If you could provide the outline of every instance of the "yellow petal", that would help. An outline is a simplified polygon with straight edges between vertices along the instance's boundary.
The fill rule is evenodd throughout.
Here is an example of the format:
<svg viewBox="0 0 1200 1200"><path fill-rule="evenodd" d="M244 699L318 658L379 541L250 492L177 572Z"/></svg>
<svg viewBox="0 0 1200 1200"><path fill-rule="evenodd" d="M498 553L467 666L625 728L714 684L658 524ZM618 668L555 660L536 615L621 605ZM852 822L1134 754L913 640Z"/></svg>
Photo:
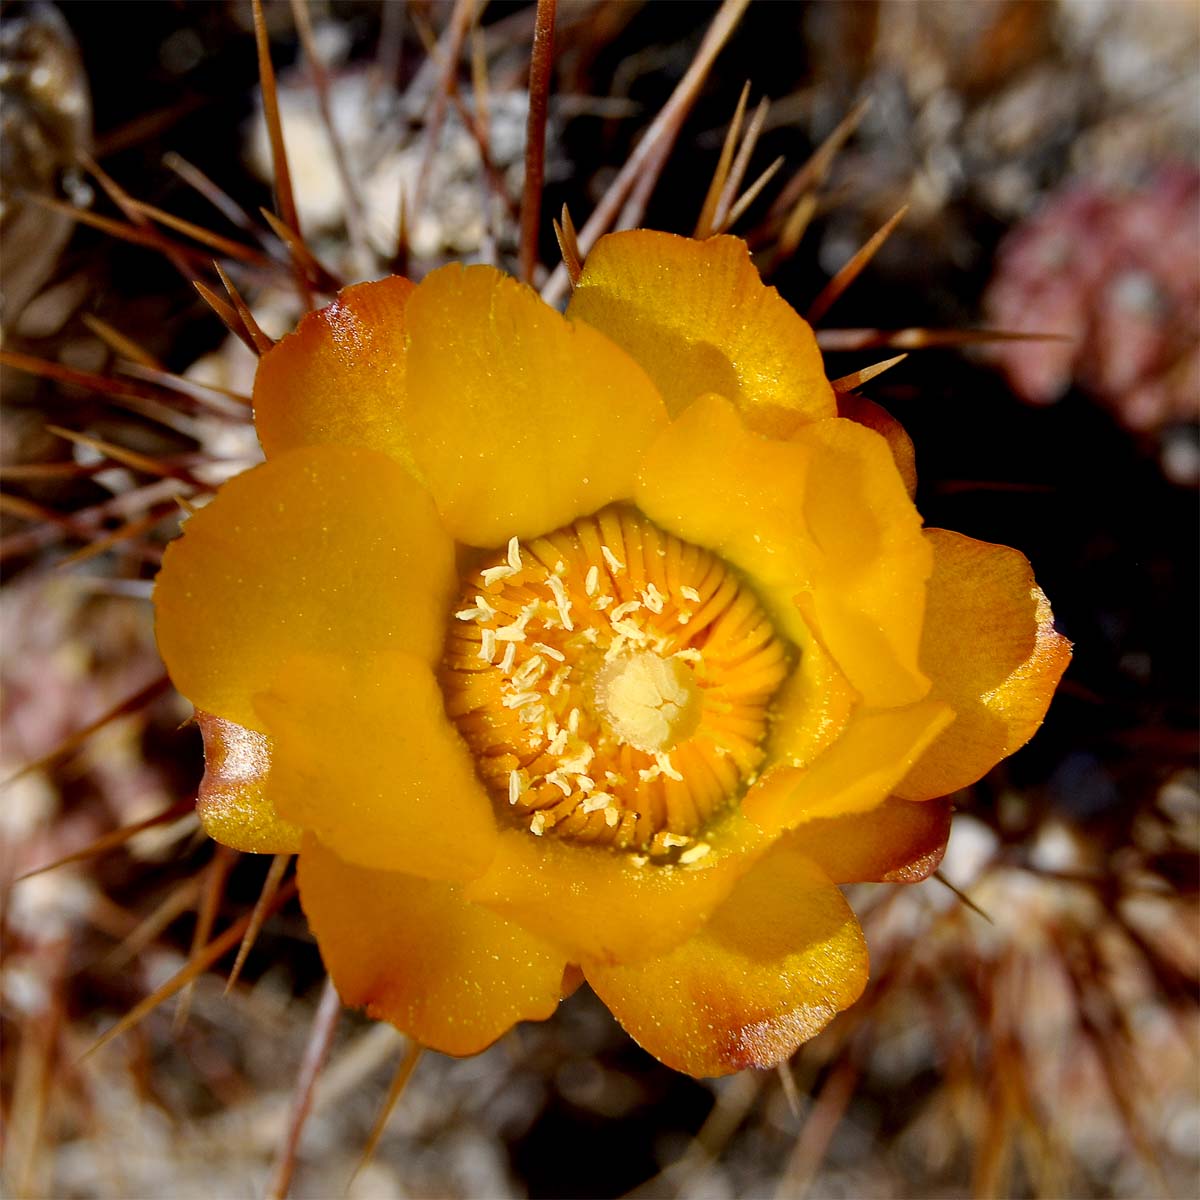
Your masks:
<svg viewBox="0 0 1200 1200"><path fill-rule="evenodd" d="M199 710L195 717L204 741L205 769L197 797L197 813L206 832L215 840L235 850L252 853L295 853L299 848L302 830L279 817L272 803L264 795L266 779L271 768L272 744L265 735Z"/></svg>
<svg viewBox="0 0 1200 1200"><path fill-rule="evenodd" d="M746 1068L777 1066L860 996L868 975L868 957L861 931L843 897L815 865L794 850L780 845L749 872L699 933L663 957L618 967L583 963L588 982L633 1038L666 1065L697 1077L722 1075Z"/></svg>
<svg viewBox="0 0 1200 1200"><path fill-rule="evenodd" d="M409 302L408 409L406 418L416 461L433 494L447 527L457 539L478 546L499 545L512 536L529 537L547 532L632 494L635 469L643 452L667 417L660 397L643 370L609 340L586 326L573 326L528 288L490 268L452 265L433 272L417 288Z"/></svg>
<svg viewBox="0 0 1200 1200"><path fill-rule="evenodd" d="M750 428L773 437L785 437L804 422L835 415L835 401L811 327L770 287L763 285L743 240L725 235L699 241L647 230L633 230L602 237L588 256L567 312L571 318L583 320L607 335L642 365L659 388L673 416L702 394L715 391L736 403Z"/></svg>
<svg viewBox="0 0 1200 1200"><path fill-rule="evenodd" d="M954 724L941 735L897 789L898 794L917 800L948 794L977 780L996 763L1027 742L1040 725L1071 655L1070 643L1055 631L1049 603L1035 582L1028 560L1015 549L986 543L943 530L931 529L925 533L935 553L921 651L921 664L933 682L931 696L949 704L957 714Z"/></svg>
<svg viewBox="0 0 1200 1200"><path fill-rule="evenodd" d="M354 658L387 649L410 651L432 663L440 652L448 606L457 587L452 544L440 526L429 498L399 464L381 454L327 446L297 449L226 482L212 502L186 521L183 535L168 547L154 591L159 648L176 686L200 709L262 731L250 697L269 687L281 662L299 651L327 652Z"/></svg>
<svg viewBox="0 0 1200 1200"><path fill-rule="evenodd" d="M330 444L378 450L410 464L404 424L406 336L405 309L415 285L400 276L344 288L332 304L306 315L295 329L260 358L253 391L255 422L262 446L269 457L303 445Z"/></svg>
<svg viewBox="0 0 1200 1200"><path fill-rule="evenodd" d="M786 844L812 859L835 883L876 882L913 883L928 877L941 864L950 830L951 807L948 801L910 802L891 796L877 807L867 812L805 822L786 835Z"/></svg>
<svg viewBox="0 0 1200 1200"><path fill-rule="evenodd" d="M325 963L343 1001L391 1023L425 1047L460 1057L480 1052L520 1020L546 1020L558 1006L565 968L564 958L539 939L485 909L464 902L457 885L349 866L310 837L306 840L297 865L301 900Z"/></svg>
<svg viewBox="0 0 1200 1200"><path fill-rule="evenodd" d="M868 398L852 393L838 396L838 415L858 423L879 433L887 442L898 471L910 496L915 496L917 485L915 450L911 439L901 423L884 408Z"/></svg>
<svg viewBox="0 0 1200 1200"><path fill-rule="evenodd" d="M944 728L955 718L952 709L942 703L928 699L899 709L857 710L836 742L805 769L779 765L766 771L743 798L742 812L765 830L773 832L812 820L868 811L881 804Z"/></svg>
<svg viewBox="0 0 1200 1200"><path fill-rule="evenodd" d="M854 422L838 419L805 425L791 443L809 451L810 465L804 501L804 517L813 541L822 549L823 567L815 585L800 603L815 623L813 628L868 705L903 705L926 695L930 684L918 665L920 634L932 555L922 535L921 519L910 499L885 438Z"/></svg>
<svg viewBox="0 0 1200 1200"><path fill-rule="evenodd" d="M350 664L317 656L294 656L281 669L271 689L255 698L257 707L274 742L274 755L265 795L283 817L310 831L345 861L364 867L460 881L481 874L495 852L496 828L492 805L476 774L470 753L445 714L441 692L427 663L407 654L388 654Z"/></svg>
<svg viewBox="0 0 1200 1200"><path fill-rule="evenodd" d="M746 429L729 402L710 394L693 403L654 443L641 469L636 501L644 513L666 530L714 551L744 571L781 630L803 649L814 631L850 684L871 705L905 704L926 694L929 684L916 665L926 580L932 555L921 534L920 521L881 436L852 422L835 418L804 425L790 442L767 440Z"/></svg>
<svg viewBox="0 0 1200 1200"><path fill-rule="evenodd" d="M694 933L768 843L752 825L733 814L704 837L711 849L707 856L688 866L640 865L629 854L548 837L537 838L524 829L502 833L496 858L487 873L467 886L465 894L474 901L485 904L559 946L573 962L582 957L604 962L627 962L660 953Z"/></svg>

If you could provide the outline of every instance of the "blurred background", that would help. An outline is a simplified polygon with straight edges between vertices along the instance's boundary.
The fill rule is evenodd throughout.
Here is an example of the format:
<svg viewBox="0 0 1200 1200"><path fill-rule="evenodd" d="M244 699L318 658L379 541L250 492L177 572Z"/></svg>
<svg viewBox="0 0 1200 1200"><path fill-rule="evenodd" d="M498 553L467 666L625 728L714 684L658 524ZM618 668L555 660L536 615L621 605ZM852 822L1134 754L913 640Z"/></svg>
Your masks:
<svg viewBox="0 0 1200 1200"><path fill-rule="evenodd" d="M1044 727L1028 747L961 795L942 881L852 889L870 944L874 975L864 1000L797 1055L789 1070L698 1082L668 1071L634 1046L584 988L544 1025L524 1025L473 1061L422 1056L369 1162L350 1183L405 1047L398 1033L342 1014L295 1155L291 1195L373 1197L1193 1197L1200 1186L1200 1063L1198 1057L1197 488L1200 472L1200 8L1187 0L962 0L820 3L753 1L694 93L638 224L691 233L745 83L766 106L744 167L746 187L781 156L784 164L733 222L779 290L802 314L862 244L906 203L907 215L820 324L831 378L899 353L879 330L996 330L1067 335L1057 340L902 337L910 356L862 389L903 421L916 442L920 508L928 522L1025 551L1076 654ZM258 458L245 404L256 360L193 289L219 257L267 335L280 336L300 315L296 270L317 287L466 258L516 268L533 7L522 3L327 2L264 7L301 230L317 261L296 266L258 211L272 204L272 171L248 1L0 5L0 322L3 332L0 543L0 920L0 1089L6 1195L69 1197L256 1197L269 1186L322 991L321 962L294 900L266 922L228 996L230 957L109 1045L80 1058L105 1030L256 904L269 862L216 849L187 810L203 766L189 707L165 683L152 638L149 586L181 508ZM566 204L580 228L685 76L718 12L714 3L559 0L539 254L547 269L560 261L549 219ZM16 877L147 820L138 834L47 874Z"/></svg>

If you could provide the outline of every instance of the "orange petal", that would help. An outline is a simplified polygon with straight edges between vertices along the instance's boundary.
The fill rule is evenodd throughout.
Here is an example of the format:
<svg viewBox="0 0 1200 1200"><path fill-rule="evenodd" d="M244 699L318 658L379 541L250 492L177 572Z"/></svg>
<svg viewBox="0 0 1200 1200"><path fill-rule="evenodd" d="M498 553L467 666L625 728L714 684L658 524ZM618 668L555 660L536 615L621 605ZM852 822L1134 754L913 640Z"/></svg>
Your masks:
<svg viewBox="0 0 1200 1200"><path fill-rule="evenodd" d="M275 854L296 852L300 846L301 830L280 818L273 805L264 795L265 782L271 766L272 749L270 740L265 735L199 710L195 717L204 741L205 769L197 797L197 813L205 830L214 840L242 852Z"/></svg>
<svg viewBox="0 0 1200 1200"><path fill-rule="evenodd" d="M795 826L802 822L865 812L881 804L939 734L954 718L954 712L945 704L928 699L903 708L857 710L836 742L805 769L781 765L767 770L743 797L742 812L769 833Z"/></svg>
<svg viewBox="0 0 1200 1200"><path fill-rule="evenodd" d="M182 537L169 546L155 588L158 645L175 685L199 708L254 729L263 729L250 697L269 687L281 662L297 651L329 652L351 659L388 649L409 651L432 662L440 652L447 611L457 587L452 544L440 526L429 498L400 465L379 453L327 446L298 449L240 475L224 485L213 501L187 520Z"/></svg>
<svg viewBox="0 0 1200 1200"><path fill-rule="evenodd" d="M371 871L346 864L310 837L299 854L298 871L301 901L325 963L343 1001L389 1022L421 1044L447 1054L463 1056L480 1052L520 1020L545 1020L557 1009L566 965L562 956L536 937L483 908L466 903L456 885L389 872Z"/></svg>
<svg viewBox="0 0 1200 1200"><path fill-rule="evenodd" d="M779 628L803 649L815 631L848 681L871 705L903 704L922 697L930 684L916 665L926 582L932 555L921 534L920 522L882 437L850 421L834 419L809 423L788 442L766 440L747 429L729 402L711 394L694 402L657 440L644 461L636 498L639 508L666 530L715 551L745 571Z"/></svg>
<svg viewBox="0 0 1200 1200"><path fill-rule="evenodd" d="M750 823L733 814L704 837L712 848L707 856L688 866L639 865L629 853L573 843L550 836L538 838L524 829L502 833L496 858L484 876L468 885L465 893L471 900L485 904L560 946L573 962L583 957L604 962L627 962L660 953L694 933L768 843Z"/></svg>
<svg viewBox="0 0 1200 1200"><path fill-rule="evenodd" d="M329 444L376 449L409 464L411 459L404 430L406 306L415 285L399 276L344 288L331 305L306 315L296 329L261 357L253 389L255 423L264 451L271 457L298 446Z"/></svg>
<svg viewBox="0 0 1200 1200"><path fill-rule="evenodd" d="M446 717L441 692L428 665L411 655L389 654L349 665L332 658L303 655L288 659L269 691L256 697L257 708L274 741L274 761L265 794L282 816L312 832L344 860L355 865L441 879L464 880L482 873L495 851L496 829L492 804L477 777L470 752Z"/></svg>
<svg viewBox="0 0 1200 1200"><path fill-rule="evenodd" d="M668 954L646 962L617 966L583 965L589 984L633 1038L667 1066L697 1077L721 1075L747 1068L777 1066L860 996L868 976L867 950L858 923L839 891L815 865L794 850L780 845L747 874L700 932Z"/></svg>
<svg viewBox="0 0 1200 1200"><path fill-rule="evenodd" d="M1028 560L1015 549L986 543L938 528L925 531L934 553L920 663L933 681L931 696L950 704L958 715L953 725L941 735L897 789L899 795L916 800L948 794L977 780L996 763L1027 742L1041 724L1056 687L1071 658L1071 644L1055 631L1049 603L1035 582Z"/></svg>
<svg viewBox="0 0 1200 1200"><path fill-rule="evenodd" d="M804 822L786 836L786 844L814 860L835 883L876 882L912 883L927 878L941 864L950 830L952 805L944 799L918 803L890 797L872 811Z"/></svg>
<svg viewBox="0 0 1200 1200"><path fill-rule="evenodd" d="M910 497L915 495L918 480L916 471L915 450L911 439L901 423L884 408L870 399L853 393L838 396L838 415L871 429L883 436L887 442L895 463Z"/></svg>
<svg viewBox="0 0 1200 1200"><path fill-rule="evenodd" d="M567 312L609 336L644 367L661 392L673 416L702 394L714 391L734 401L752 430L775 437L786 437L802 423L835 415L835 401L811 327L770 287L763 285L743 240L725 235L698 241L660 232L637 230L603 236L589 254Z"/></svg>
<svg viewBox="0 0 1200 1200"><path fill-rule="evenodd" d="M528 288L489 267L452 265L433 272L418 286L409 303L408 423L414 455L448 528L458 540L481 546L499 545L512 536L537 536L632 494L635 470L645 448L667 419L661 399L644 371L611 341L586 326L573 326Z"/></svg>

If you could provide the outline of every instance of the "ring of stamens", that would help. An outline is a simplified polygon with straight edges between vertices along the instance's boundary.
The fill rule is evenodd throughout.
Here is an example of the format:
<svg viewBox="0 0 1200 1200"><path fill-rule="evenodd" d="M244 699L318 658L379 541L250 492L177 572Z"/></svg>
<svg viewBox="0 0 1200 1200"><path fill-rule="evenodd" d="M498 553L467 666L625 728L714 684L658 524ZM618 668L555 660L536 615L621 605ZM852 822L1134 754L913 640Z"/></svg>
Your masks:
<svg viewBox="0 0 1200 1200"><path fill-rule="evenodd" d="M789 670L788 652L755 597L716 555L664 533L631 508L613 507L525 544L511 538L506 553L468 576L449 632L440 675L448 713L474 753L478 772L502 811L537 835L549 834L621 848L658 859L693 862L709 852L702 831L749 784L762 761L772 698Z"/></svg>

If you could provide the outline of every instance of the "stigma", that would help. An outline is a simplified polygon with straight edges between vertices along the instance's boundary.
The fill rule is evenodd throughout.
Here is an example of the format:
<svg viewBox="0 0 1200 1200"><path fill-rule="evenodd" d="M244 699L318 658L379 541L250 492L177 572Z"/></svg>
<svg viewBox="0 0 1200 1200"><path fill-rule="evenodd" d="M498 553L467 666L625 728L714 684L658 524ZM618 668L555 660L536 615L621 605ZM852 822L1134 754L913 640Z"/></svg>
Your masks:
<svg viewBox="0 0 1200 1200"><path fill-rule="evenodd" d="M614 506L538 539L517 540L467 575L450 624L440 675L447 711L474 754L477 770L506 820L539 835L603 844L655 860L693 864L709 851L703 832L748 787L763 759L772 699L790 669L789 652L754 595L716 555L663 532L632 508Z"/></svg>

